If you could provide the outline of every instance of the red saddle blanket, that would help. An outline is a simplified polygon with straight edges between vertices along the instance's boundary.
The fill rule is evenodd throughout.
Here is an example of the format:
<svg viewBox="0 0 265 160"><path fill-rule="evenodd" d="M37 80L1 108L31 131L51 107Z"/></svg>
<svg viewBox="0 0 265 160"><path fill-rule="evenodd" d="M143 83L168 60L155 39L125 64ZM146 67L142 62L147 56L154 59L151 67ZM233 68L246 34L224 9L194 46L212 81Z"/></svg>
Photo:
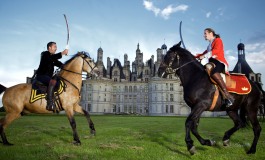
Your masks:
<svg viewBox="0 0 265 160"><path fill-rule="evenodd" d="M233 73L229 75L226 75L226 84L228 91L233 93L240 94L246 94L250 93L250 92L252 88L246 76L242 74L233 74Z"/></svg>

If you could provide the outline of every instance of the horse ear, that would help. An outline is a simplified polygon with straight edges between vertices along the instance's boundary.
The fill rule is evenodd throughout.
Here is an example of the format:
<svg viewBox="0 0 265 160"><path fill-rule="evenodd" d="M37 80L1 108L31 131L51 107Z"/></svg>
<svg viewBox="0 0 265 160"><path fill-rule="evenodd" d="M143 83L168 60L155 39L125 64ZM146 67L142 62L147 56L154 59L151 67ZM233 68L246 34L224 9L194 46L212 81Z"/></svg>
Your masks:
<svg viewBox="0 0 265 160"><path fill-rule="evenodd" d="M180 47L181 45L181 40L177 45L177 47Z"/></svg>

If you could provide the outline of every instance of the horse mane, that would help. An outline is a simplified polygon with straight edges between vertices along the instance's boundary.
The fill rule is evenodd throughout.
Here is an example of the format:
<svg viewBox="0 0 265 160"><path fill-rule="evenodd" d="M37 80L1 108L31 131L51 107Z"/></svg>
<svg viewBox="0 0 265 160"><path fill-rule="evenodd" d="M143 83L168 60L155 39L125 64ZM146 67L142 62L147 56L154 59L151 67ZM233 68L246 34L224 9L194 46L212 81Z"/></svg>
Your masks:
<svg viewBox="0 0 265 160"><path fill-rule="evenodd" d="M65 65L69 63L78 56L81 54L77 53L74 55L73 56L73 57L66 61L64 64Z"/></svg>
<svg viewBox="0 0 265 160"><path fill-rule="evenodd" d="M64 64L65 65L71 62L72 60L81 55L84 55L86 57L90 57L89 53L87 52L81 51L83 52L78 52L74 55L73 56L73 57L66 61Z"/></svg>
<svg viewBox="0 0 265 160"><path fill-rule="evenodd" d="M176 44L172 47L170 49L171 51L176 52L182 57L186 57L184 58L191 61L193 60L195 61L196 59L194 55L189 51L188 50L181 47L180 46L181 42L177 44ZM195 62L196 66L202 70L205 70L204 66L199 62L197 62L199 61Z"/></svg>

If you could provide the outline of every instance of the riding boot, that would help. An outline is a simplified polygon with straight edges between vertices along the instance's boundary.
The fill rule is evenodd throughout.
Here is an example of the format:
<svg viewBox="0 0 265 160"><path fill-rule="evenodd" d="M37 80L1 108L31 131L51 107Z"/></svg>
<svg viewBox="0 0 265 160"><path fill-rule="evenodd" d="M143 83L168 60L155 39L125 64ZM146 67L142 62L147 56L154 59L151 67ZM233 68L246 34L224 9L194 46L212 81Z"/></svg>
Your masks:
<svg viewBox="0 0 265 160"><path fill-rule="evenodd" d="M233 105L234 99L227 90L226 86L220 74L220 73L217 72L215 73L211 76L219 86L219 87L223 93L222 96L223 94L224 101L227 108L228 108Z"/></svg>
<svg viewBox="0 0 265 160"><path fill-rule="evenodd" d="M56 109L53 103L53 93L54 95L53 91L54 93L54 88L56 84L56 80L54 80L52 79L49 84L47 92L47 104L46 109L49 111L54 111Z"/></svg>

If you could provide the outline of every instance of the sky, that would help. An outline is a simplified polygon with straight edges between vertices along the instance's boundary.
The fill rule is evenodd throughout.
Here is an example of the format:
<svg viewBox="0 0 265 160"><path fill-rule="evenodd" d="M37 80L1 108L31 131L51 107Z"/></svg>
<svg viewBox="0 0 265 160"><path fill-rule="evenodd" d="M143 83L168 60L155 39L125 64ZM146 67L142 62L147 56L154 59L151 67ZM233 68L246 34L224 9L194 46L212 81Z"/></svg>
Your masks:
<svg viewBox="0 0 265 160"><path fill-rule="evenodd" d="M237 61L237 45L241 42L245 44L245 51L247 62L255 73L261 73L263 82L265 79L265 23L264 19L265 11L263 6L265 6L265 1L261 0L221 0L113 0L47 0L43 1L29 0L0 0L0 83L8 87L20 83L26 83L26 77L31 77L33 74L33 70L38 68L41 52L46 50L47 43L51 41L56 41L58 48L58 52L62 51L66 45L67 33L66 26L63 14L66 14L70 28L69 56L65 56L60 60L63 62L79 51L85 51L90 53L91 57L97 60L97 51L100 46L103 50L103 61L106 67L107 56L112 60L117 57L123 65L124 54L126 53L131 63L135 60L137 45L139 43L141 52L143 52L144 61L149 60L152 54L156 58L156 50L165 43L169 48L180 41L179 30L179 24L182 20L182 36L186 47L192 54L201 53L207 48L208 42L204 40L203 35L204 29L210 27L214 29L216 33L220 34L224 44L225 52L226 57L230 66L229 69L233 70Z"/></svg>

